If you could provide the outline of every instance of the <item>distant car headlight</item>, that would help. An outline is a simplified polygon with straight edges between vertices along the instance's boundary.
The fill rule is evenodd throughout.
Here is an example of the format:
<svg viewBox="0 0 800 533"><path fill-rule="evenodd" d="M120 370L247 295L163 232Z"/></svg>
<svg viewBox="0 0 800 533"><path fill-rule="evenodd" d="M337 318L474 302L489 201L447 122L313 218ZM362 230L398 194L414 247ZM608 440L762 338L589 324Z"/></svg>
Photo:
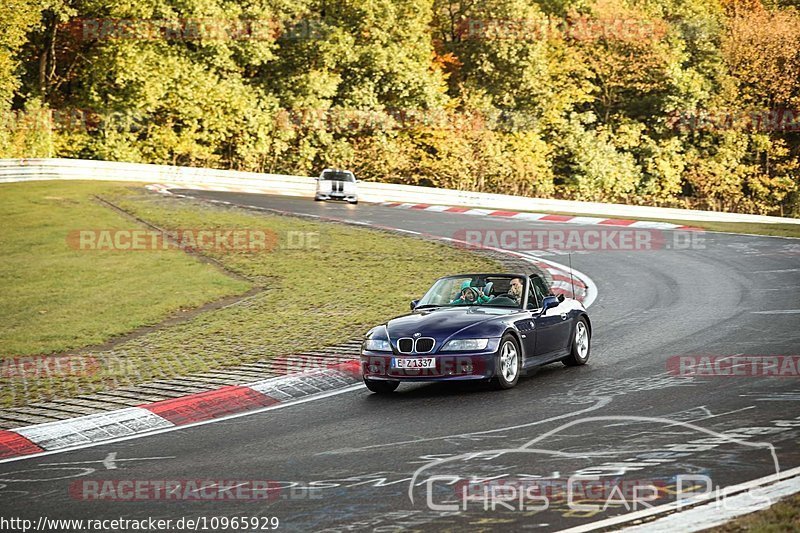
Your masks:
<svg viewBox="0 0 800 533"><path fill-rule="evenodd" d="M388 340L374 339L368 339L363 343L364 350L369 351L384 351L391 352L391 346Z"/></svg>
<svg viewBox="0 0 800 533"><path fill-rule="evenodd" d="M455 339L448 342L446 344L442 349L442 351L474 351L483 350L488 346L489 339L486 338L482 339Z"/></svg>

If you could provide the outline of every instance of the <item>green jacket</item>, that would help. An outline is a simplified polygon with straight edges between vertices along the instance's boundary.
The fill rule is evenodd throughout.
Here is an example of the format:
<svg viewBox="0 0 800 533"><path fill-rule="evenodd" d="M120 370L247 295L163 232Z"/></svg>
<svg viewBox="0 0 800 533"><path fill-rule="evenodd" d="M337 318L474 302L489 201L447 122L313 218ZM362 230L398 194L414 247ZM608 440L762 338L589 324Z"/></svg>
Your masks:
<svg viewBox="0 0 800 533"><path fill-rule="evenodd" d="M475 305L483 304L489 302L491 298L485 295L479 293L475 301L473 302L463 299L463 291L471 286L469 281L464 281L461 287L461 292L458 298L452 301L451 304L456 305L464 305L477 304Z"/></svg>

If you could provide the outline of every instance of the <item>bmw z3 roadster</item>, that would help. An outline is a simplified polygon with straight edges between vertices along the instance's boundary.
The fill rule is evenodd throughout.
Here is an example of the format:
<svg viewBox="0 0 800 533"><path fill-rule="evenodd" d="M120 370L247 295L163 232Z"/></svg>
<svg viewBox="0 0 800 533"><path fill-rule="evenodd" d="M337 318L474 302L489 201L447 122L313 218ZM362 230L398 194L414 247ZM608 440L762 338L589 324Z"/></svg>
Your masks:
<svg viewBox="0 0 800 533"><path fill-rule="evenodd" d="M515 386L523 372L532 368L558 361L570 366L584 365L590 356L591 323L585 308L579 301L552 293L544 280L537 274L492 274L484 273L448 276L437 280L421 299L410 302L412 312L371 329L366 335L361 354L362 375L367 388L376 393L391 393L403 382L471 380L490 380L496 388L507 389Z"/></svg>

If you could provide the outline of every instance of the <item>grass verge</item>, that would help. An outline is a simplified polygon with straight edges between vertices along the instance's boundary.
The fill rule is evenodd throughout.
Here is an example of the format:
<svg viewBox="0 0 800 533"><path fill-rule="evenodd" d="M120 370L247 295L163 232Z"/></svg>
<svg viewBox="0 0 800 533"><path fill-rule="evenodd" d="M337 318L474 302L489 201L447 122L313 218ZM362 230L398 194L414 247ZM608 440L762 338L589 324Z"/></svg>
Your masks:
<svg viewBox="0 0 800 533"><path fill-rule="evenodd" d="M99 343L138 327L157 323L176 310L194 307L225 296L245 292L251 284L227 275L211 265L201 263L178 250L144 252L81 251L69 246L67 238L71 231L91 229L125 229L133 227L131 221L97 202L92 194L108 194L121 189L120 185L89 183L33 182L0 185L0 221L4 229L0 241L3 252L0 262L0 342L3 358L62 351Z"/></svg>
<svg viewBox="0 0 800 533"><path fill-rule="evenodd" d="M82 354L92 358L91 371L6 378L0 392L0 406L24 405L30 402L85 393L260 360L272 356L314 349L363 334L368 327L406 311L410 300L420 296L434 278L458 271L498 270L496 263L465 251L427 241L370 230L309 221L182 199L161 197L137 188L115 184L42 182L0 186L6 205L0 213L13 254L3 256L0 290L1 320L15 319L14 328L0 334L4 358L89 345L158 320L179 309L261 285L265 290L238 302L116 344L106 350ZM66 246L65 237L71 230L86 228L138 229L141 225L92 199L96 194L143 220L167 230L192 228L216 230L236 228L265 231L277 237L276 246L268 252L209 250L203 253L248 282L235 279L181 251L79 251Z"/></svg>
<svg viewBox="0 0 800 533"><path fill-rule="evenodd" d="M743 516L723 525L707 530L711 533L779 533L800 531L800 493L779 502L764 510Z"/></svg>

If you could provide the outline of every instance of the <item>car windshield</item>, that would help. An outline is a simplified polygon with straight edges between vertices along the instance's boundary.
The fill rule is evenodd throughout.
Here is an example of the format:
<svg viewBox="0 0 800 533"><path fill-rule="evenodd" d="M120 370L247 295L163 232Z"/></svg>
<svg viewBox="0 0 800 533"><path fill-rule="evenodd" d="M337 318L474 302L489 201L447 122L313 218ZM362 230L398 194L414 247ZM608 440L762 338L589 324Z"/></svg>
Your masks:
<svg viewBox="0 0 800 533"><path fill-rule="evenodd" d="M328 181L332 181L355 182L355 178L353 174L348 172L338 171L327 171L322 173L322 179Z"/></svg>
<svg viewBox="0 0 800 533"><path fill-rule="evenodd" d="M418 303L416 308L426 307L455 306L472 306L481 305L498 307L521 308L525 283L523 278L511 275L479 275L456 276L438 279Z"/></svg>

